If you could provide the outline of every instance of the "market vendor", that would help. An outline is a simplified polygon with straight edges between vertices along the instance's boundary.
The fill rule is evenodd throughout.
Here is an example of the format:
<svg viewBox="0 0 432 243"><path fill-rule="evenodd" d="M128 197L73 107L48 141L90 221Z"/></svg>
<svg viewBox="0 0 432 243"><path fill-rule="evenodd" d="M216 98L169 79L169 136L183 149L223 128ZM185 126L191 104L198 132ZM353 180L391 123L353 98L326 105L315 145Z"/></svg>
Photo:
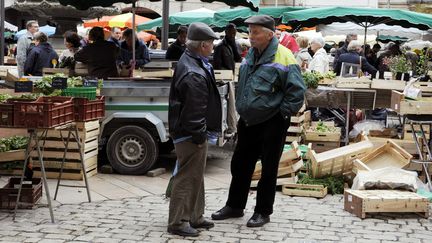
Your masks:
<svg viewBox="0 0 432 243"><path fill-rule="evenodd" d="M150 62L150 58L149 51L145 43L139 40L135 36L135 64L133 61L133 55L132 48L133 42L132 29L126 29L123 33L123 39L124 41L120 43L121 50L118 62L123 67L130 68L134 64L135 68L140 68L149 62Z"/></svg>
<svg viewBox="0 0 432 243"><path fill-rule="evenodd" d="M95 27L90 30L89 35L89 39L91 43L84 47L75 54L75 61L80 62L87 64L88 70L88 74L98 78L117 77L118 73L117 69L116 62L119 52L119 48L112 42L106 41L104 38L104 33L102 28L98 27Z"/></svg>

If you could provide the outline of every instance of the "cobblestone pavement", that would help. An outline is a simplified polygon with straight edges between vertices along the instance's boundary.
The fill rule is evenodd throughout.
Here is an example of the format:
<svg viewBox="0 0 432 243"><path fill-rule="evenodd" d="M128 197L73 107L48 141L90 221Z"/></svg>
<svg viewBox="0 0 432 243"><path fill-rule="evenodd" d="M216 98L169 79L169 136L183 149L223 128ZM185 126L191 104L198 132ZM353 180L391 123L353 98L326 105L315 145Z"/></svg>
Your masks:
<svg viewBox="0 0 432 243"><path fill-rule="evenodd" d="M49 210L45 207L41 207L35 210L20 210L16 222L12 221L11 214L6 211L0 211L0 241L7 242L161 242L295 242L432 242L432 220L422 218L412 214L383 214L362 220L343 210L343 199L341 195L327 197L319 200L311 198L291 197L277 193L274 213L271 217L271 222L260 228L249 228L245 226L246 221L252 215L256 192L252 191L250 196L245 215L241 218L215 222L216 226L209 230L202 231L199 237L187 238L171 235L166 232L168 201L161 195L154 195L116 200L110 200L88 203L56 205L54 209L56 220L55 224L50 223ZM227 189L214 189L206 191L206 216L223 206L226 199Z"/></svg>

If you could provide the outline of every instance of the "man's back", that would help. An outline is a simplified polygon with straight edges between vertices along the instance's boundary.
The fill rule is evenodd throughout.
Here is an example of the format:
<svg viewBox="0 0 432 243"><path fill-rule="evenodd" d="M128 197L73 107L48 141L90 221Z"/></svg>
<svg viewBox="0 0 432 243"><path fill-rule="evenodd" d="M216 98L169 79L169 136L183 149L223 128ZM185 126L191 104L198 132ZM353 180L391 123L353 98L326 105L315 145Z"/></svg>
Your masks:
<svg viewBox="0 0 432 243"><path fill-rule="evenodd" d="M75 54L75 60L87 64L88 66L89 75L90 75L102 78L110 77L114 77L118 76L116 64L116 60L119 53L119 49L113 42L103 41L99 41L90 44L86 46L81 50Z"/></svg>

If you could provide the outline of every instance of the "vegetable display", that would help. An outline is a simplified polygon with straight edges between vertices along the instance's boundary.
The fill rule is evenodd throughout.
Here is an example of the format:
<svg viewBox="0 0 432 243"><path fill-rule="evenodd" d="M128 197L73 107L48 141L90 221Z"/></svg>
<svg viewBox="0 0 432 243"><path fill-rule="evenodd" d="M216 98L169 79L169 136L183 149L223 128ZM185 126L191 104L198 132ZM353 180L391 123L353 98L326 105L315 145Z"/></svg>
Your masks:
<svg viewBox="0 0 432 243"><path fill-rule="evenodd" d="M13 150L25 149L27 147L29 139L28 137L18 136L12 136L14 137L4 138L0 138L0 152L5 152Z"/></svg>

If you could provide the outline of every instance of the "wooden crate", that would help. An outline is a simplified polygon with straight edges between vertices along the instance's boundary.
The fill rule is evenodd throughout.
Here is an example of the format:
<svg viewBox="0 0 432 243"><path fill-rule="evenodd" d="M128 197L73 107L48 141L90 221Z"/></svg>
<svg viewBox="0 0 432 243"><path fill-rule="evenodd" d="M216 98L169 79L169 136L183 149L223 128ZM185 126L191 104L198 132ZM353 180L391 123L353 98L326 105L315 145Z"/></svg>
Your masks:
<svg viewBox="0 0 432 243"><path fill-rule="evenodd" d="M286 143L290 143L295 142L300 143L302 140L302 136L301 134L293 133L288 133L285 140Z"/></svg>
<svg viewBox="0 0 432 243"><path fill-rule="evenodd" d="M280 159L280 163L286 163L291 164L296 162L301 156L301 152L299 146L297 142L292 142L291 147L292 145L292 148L288 150L283 152Z"/></svg>
<svg viewBox="0 0 432 243"><path fill-rule="evenodd" d="M234 77L232 70L214 70L215 79L218 80L223 80L232 81Z"/></svg>
<svg viewBox="0 0 432 243"><path fill-rule="evenodd" d="M70 72L71 71L67 68L44 68L42 69L43 75L50 75L60 73L66 74L64 75L69 76Z"/></svg>
<svg viewBox="0 0 432 243"><path fill-rule="evenodd" d="M389 140L397 144L411 155L418 155L418 152L414 140L396 139L391 139L376 137L368 137L369 140L373 143L375 147L377 146L381 146L387 142Z"/></svg>
<svg viewBox="0 0 432 243"><path fill-rule="evenodd" d="M408 165L413 156L407 152L398 145L389 139L385 144L377 148L365 156L359 159L367 168L363 169L369 170L382 169L380 168L391 167L402 168Z"/></svg>
<svg viewBox="0 0 432 243"><path fill-rule="evenodd" d="M81 152L83 152L83 156L87 177L97 173L98 138L99 134L99 121L82 122L77 122L77 126L79 131L79 135L82 142ZM62 131L54 129L49 129L47 135L44 145L43 158L48 178L57 178L63 156L65 146L62 140L61 135L66 140L68 133L67 131ZM83 174L80 162L80 152L78 149L78 145L74 140L70 140L68 148L64 167L65 169L62 178L67 179L82 179ZM34 164L33 167L36 172L40 170L40 165L37 154L37 151L32 151L31 156ZM42 146L43 142L44 141L40 141Z"/></svg>
<svg viewBox="0 0 432 243"><path fill-rule="evenodd" d="M288 133L291 133L302 134L304 130L303 127L304 126L299 125L301 126L290 126L288 129Z"/></svg>
<svg viewBox="0 0 432 243"><path fill-rule="evenodd" d="M406 85L406 81L395 80L391 80L373 79L371 83L371 88L374 89L396 90L403 91Z"/></svg>
<svg viewBox="0 0 432 243"><path fill-rule="evenodd" d="M392 92L391 101L391 108L397 112L402 115L409 114L415 114L419 115L423 114L428 115L432 115L432 97L422 98L418 100L411 100L405 99L403 94L399 92L393 90Z"/></svg>
<svg viewBox="0 0 432 243"><path fill-rule="evenodd" d="M16 161L24 161L25 157L25 149L21 149L23 150L16 150L4 152L0 152L0 163L4 163Z"/></svg>
<svg viewBox="0 0 432 243"><path fill-rule="evenodd" d="M174 70L172 69L163 69L159 70L146 70L142 71L134 70L134 77L149 78L172 78L174 73Z"/></svg>
<svg viewBox="0 0 432 243"><path fill-rule="evenodd" d="M323 132L315 131L311 129L306 130L305 135L305 140L308 142L318 141L327 142L338 142L340 141L341 133L341 128L337 127L334 127L335 131Z"/></svg>
<svg viewBox="0 0 432 243"><path fill-rule="evenodd" d="M298 123L296 124L304 122L305 118L305 113L300 113L295 116L291 116L290 120L292 124L293 123Z"/></svg>
<svg viewBox="0 0 432 243"><path fill-rule="evenodd" d="M415 82L413 85L414 87L418 88L423 92L421 93L425 92L428 93L432 92L432 82Z"/></svg>
<svg viewBox="0 0 432 243"><path fill-rule="evenodd" d="M401 213L416 213L426 218L429 217L428 207L429 203L428 199L412 192L393 190L345 190L344 195L344 209L349 212L363 219L366 218L366 213L386 213L390 212Z"/></svg>
<svg viewBox="0 0 432 243"><path fill-rule="evenodd" d="M297 183L298 179L298 176L293 174L291 174L291 177L277 178L276 185L278 186L282 186L282 185L291 183L293 184ZM252 180L251 183L250 187L252 188L256 188L258 184L259 180Z"/></svg>
<svg viewBox="0 0 432 243"><path fill-rule="evenodd" d="M403 137L404 139L413 140L413 138L412 129L410 124L405 124L404 127L404 133ZM427 139L430 139L430 126L428 125L423 125L422 127L424 132ZM421 132L420 125L414 125L414 129L416 132L418 137L422 136L421 135Z"/></svg>
<svg viewBox="0 0 432 243"><path fill-rule="evenodd" d="M322 198L326 196L327 194L327 188L322 185L317 185L299 184L295 184L289 183L291 184L284 184L282 187L282 192L284 195L295 196L309 197Z"/></svg>
<svg viewBox="0 0 432 243"><path fill-rule="evenodd" d="M340 142L327 142L311 141L307 141L306 139L305 143L310 144L311 144L311 147L315 152L320 153L334 149L339 148L340 146Z"/></svg>
<svg viewBox="0 0 432 243"><path fill-rule="evenodd" d="M312 177L315 178L323 177L329 175L341 175L351 173L353 166L353 160L357 158L362 157L372 150L373 145L366 137L366 140L339 148L327 151L322 153L316 154L314 150L309 150L309 156L311 160L312 170Z"/></svg>
<svg viewBox="0 0 432 243"><path fill-rule="evenodd" d="M370 88L371 86L372 81L370 79L363 77L359 78L337 78L336 87L341 88Z"/></svg>
<svg viewBox="0 0 432 243"><path fill-rule="evenodd" d="M336 81L336 79L322 78L324 79L320 79L318 82L319 85L330 85L335 83Z"/></svg>

